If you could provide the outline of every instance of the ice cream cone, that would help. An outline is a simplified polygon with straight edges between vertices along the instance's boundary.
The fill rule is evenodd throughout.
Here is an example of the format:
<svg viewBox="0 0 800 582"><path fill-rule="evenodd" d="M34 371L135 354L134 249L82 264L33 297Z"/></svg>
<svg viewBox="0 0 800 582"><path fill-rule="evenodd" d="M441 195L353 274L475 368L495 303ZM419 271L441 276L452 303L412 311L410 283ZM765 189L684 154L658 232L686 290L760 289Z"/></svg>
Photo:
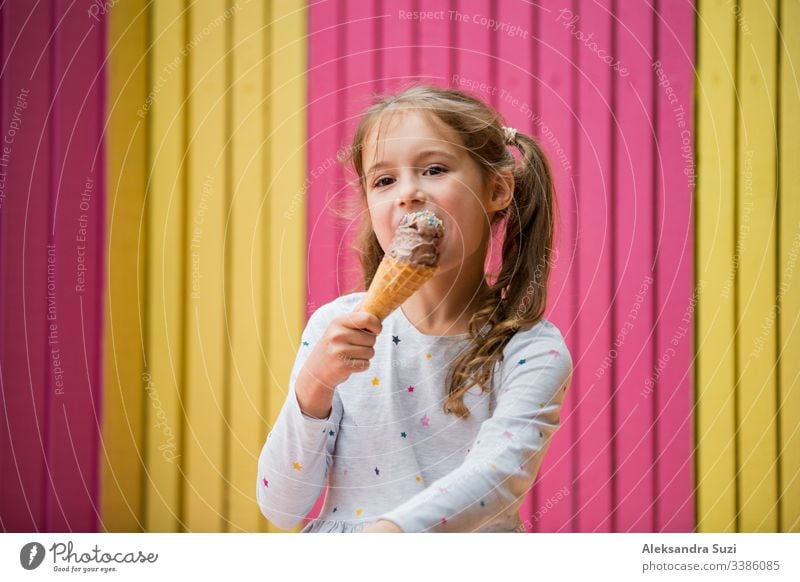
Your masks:
<svg viewBox="0 0 800 582"><path fill-rule="evenodd" d="M391 247L379 265L365 297L356 309L372 313L382 321L439 271L439 254L438 247L444 234L443 222L432 212L425 210L404 215L397 227Z"/></svg>
<svg viewBox="0 0 800 582"><path fill-rule="evenodd" d="M360 305L359 310L371 313L382 321L403 303L439 270L438 266L415 265L386 255L380 263L366 296Z"/></svg>

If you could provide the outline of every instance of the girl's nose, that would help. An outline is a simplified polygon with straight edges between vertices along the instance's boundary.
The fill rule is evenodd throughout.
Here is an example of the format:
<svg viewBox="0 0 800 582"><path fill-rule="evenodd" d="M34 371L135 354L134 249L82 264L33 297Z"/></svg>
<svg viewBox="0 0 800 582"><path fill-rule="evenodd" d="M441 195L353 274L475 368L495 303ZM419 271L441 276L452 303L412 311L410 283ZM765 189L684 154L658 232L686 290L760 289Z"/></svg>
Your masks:
<svg viewBox="0 0 800 582"><path fill-rule="evenodd" d="M426 195L418 188L414 185L409 185L399 198L399 204L402 206L414 206L420 203L424 203L426 199Z"/></svg>

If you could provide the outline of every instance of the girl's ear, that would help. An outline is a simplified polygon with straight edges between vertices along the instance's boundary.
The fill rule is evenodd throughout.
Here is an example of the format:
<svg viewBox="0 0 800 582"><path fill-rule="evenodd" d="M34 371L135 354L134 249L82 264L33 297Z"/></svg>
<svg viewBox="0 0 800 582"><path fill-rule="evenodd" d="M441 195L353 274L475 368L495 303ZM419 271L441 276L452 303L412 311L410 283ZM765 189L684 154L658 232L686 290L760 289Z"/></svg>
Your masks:
<svg viewBox="0 0 800 582"><path fill-rule="evenodd" d="M515 181L512 168L494 175L490 183L491 186L489 200L487 206L487 212L496 212L507 208L513 200L513 196Z"/></svg>

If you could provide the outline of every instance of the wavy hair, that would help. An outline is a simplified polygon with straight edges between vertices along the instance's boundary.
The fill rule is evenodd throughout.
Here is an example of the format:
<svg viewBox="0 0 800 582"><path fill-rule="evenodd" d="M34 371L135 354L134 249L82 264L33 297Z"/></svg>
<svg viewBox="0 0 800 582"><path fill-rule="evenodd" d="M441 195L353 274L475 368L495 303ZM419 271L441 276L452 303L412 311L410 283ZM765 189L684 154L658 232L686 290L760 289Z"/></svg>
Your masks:
<svg viewBox="0 0 800 582"><path fill-rule="evenodd" d="M518 131L512 144L506 144L503 120L499 113L478 99L462 91L421 84L413 84L395 94L378 97L363 113L355 130L351 145L339 155L339 161L351 164L358 179L353 184L362 194L357 202L362 218L354 248L359 252L365 290L370 285L384 254L372 227L368 212L363 211L366 200L366 180L363 165L363 143L377 122L381 124L393 112L412 110L434 116L454 130L461 140L459 145L480 165L485 185L502 172L512 169L514 178L513 200L508 207L495 213L490 226L492 238L502 234L502 259L499 273L485 273L490 280L472 303L476 306L468 325L468 344L452 362L447 375L447 396L443 404L443 411L464 418L470 415L462 397L474 385L481 386L482 393L491 390L496 364L502 361L504 348L519 329L529 329L543 318L547 300L547 285L551 270L552 249L557 211L552 175L549 163L542 149L534 138ZM519 160L511 153L511 145L519 151Z"/></svg>

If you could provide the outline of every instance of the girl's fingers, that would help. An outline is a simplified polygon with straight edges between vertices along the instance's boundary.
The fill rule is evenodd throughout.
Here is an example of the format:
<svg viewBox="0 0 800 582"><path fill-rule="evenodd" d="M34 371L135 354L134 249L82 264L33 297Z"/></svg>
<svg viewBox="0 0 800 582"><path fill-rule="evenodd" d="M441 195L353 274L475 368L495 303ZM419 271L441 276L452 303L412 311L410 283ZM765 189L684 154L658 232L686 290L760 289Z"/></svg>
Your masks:
<svg viewBox="0 0 800 582"><path fill-rule="evenodd" d="M342 323L345 327L356 330L369 332L376 336L380 334L382 327L381 321L374 315L367 312L355 311L343 316Z"/></svg>
<svg viewBox="0 0 800 582"><path fill-rule="evenodd" d="M345 351L346 356L352 359L357 359L370 360L374 356L375 352L374 348L367 346L352 346Z"/></svg>
<svg viewBox="0 0 800 582"><path fill-rule="evenodd" d="M369 366L369 361L374 355L374 349L367 347L351 347L348 349L343 351L339 356L345 369L363 369Z"/></svg>
<svg viewBox="0 0 800 582"><path fill-rule="evenodd" d="M346 368L351 369L358 371L367 369L371 363L368 360L355 358L346 357L344 360Z"/></svg>
<svg viewBox="0 0 800 582"><path fill-rule="evenodd" d="M356 347L371 347L375 345L376 340L376 336L367 331L348 329L342 336L342 339L349 344Z"/></svg>

